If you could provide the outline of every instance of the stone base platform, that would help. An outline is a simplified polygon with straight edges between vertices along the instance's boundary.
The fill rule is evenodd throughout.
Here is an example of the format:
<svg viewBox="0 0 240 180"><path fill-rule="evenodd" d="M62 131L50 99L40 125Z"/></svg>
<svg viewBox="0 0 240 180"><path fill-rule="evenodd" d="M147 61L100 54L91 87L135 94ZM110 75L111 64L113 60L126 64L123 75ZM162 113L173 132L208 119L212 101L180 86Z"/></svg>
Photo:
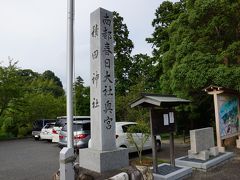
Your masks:
<svg viewBox="0 0 240 180"><path fill-rule="evenodd" d="M174 180L187 178L187 177L191 176L192 172L192 168L189 167L177 166L174 167L169 164L165 163L158 165L158 173L153 173L154 180Z"/></svg>
<svg viewBox="0 0 240 180"><path fill-rule="evenodd" d="M126 167L129 165L128 151L126 148L121 148L111 151L102 151L96 150L89 148L85 148L87 149L80 149L79 152L79 166L89 170L94 171L100 173L121 168Z"/></svg>
<svg viewBox="0 0 240 180"><path fill-rule="evenodd" d="M184 166L191 167L197 170L203 171L207 171L212 168L217 167L219 165L220 165L226 161L232 158L234 154L231 152L225 152L223 153L219 153L219 155L214 157L211 156L208 160L191 159L186 156L175 159L175 161L176 165L180 166Z"/></svg>
<svg viewBox="0 0 240 180"><path fill-rule="evenodd" d="M240 148L240 138L236 140L236 147L239 148Z"/></svg>

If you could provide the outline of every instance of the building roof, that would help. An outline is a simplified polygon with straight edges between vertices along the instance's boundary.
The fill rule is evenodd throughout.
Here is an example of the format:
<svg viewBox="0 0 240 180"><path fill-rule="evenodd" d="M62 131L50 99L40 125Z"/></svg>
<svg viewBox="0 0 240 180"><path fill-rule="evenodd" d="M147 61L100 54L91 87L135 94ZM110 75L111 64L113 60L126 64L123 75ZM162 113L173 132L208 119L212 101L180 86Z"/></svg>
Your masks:
<svg viewBox="0 0 240 180"><path fill-rule="evenodd" d="M132 108L137 106L148 107L172 107L177 106L183 104L187 104L191 102L188 100L179 98L173 95L169 95L153 94L148 94L142 93L141 96L143 96L132 103L131 102L131 106Z"/></svg>
<svg viewBox="0 0 240 180"><path fill-rule="evenodd" d="M213 93L220 94L224 93L227 94L238 95L239 97L240 93L240 92L233 89L223 87L219 86L211 85L207 87L203 89L203 90L209 94L215 94Z"/></svg>

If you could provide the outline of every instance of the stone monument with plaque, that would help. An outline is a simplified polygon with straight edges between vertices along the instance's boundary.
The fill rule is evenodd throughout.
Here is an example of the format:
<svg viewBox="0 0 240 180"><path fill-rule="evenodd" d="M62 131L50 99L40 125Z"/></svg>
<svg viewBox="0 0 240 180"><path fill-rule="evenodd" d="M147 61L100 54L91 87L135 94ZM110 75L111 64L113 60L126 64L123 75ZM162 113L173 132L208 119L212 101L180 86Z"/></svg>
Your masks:
<svg viewBox="0 0 240 180"><path fill-rule="evenodd" d="M217 156L219 153L218 147L216 146L215 146L213 129L212 127L208 127L206 128L191 130L190 132L190 136L191 148L192 149L188 150L188 157L191 158L204 160L208 160L210 156Z"/></svg>
<svg viewBox="0 0 240 180"><path fill-rule="evenodd" d="M91 147L79 150L79 163L81 167L98 172L103 172L128 166L128 149L117 149L116 146L115 114L115 93L114 70L113 30L113 17L112 12L99 8L91 14L90 25L90 64L91 66L90 70L91 76L90 95L91 117Z"/></svg>

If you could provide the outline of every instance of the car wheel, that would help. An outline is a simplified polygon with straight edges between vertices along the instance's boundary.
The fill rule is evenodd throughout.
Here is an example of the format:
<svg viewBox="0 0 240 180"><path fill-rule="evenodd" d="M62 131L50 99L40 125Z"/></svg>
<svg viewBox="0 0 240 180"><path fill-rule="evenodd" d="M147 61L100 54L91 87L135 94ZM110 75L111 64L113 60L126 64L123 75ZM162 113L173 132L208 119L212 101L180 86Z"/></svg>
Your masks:
<svg viewBox="0 0 240 180"><path fill-rule="evenodd" d="M119 146L122 148L127 148L127 146L123 145Z"/></svg>
<svg viewBox="0 0 240 180"><path fill-rule="evenodd" d="M161 149L161 144L160 140L157 140L156 145L156 149L158 153Z"/></svg>
<svg viewBox="0 0 240 180"><path fill-rule="evenodd" d="M37 141L39 141L40 137L35 137L33 138Z"/></svg>

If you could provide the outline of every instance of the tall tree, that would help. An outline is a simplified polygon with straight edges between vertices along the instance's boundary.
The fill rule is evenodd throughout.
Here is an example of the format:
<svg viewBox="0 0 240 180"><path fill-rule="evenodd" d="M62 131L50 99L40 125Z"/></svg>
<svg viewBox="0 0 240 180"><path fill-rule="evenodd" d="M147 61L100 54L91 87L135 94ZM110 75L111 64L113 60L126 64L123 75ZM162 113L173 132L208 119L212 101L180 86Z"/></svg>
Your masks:
<svg viewBox="0 0 240 180"><path fill-rule="evenodd" d="M63 86L61 81L60 78L55 75L55 73L49 70L46 70L42 75L44 79L51 80L53 80L57 86L61 87L62 89Z"/></svg>
<svg viewBox="0 0 240 180"><path fill-rule="evenodd" d="M142 82L144 85L142 91L146 90L157 91L159 83L159 77L157 72L158 70L157 68L155 59L150 57L146 54L137 54L133 56L132 61L132 65L130 68L129 77L131 84L131 85L135 85L140 82Z"/></svg>
<svg viewBox="0 0 240 180"><path fill-rule="evenodd" d="M153 44L154 48L153 54L159 61L159 68L161 69L160 80L160 87L162 92L173 93L179 96L191 99L193 102L189 108L191 116L189 118L199 127L209 125L209 121L212 108L210 98L200 90L210 84L214 84L231 88L238 89L240 81L240 57L239 49L240 45L240 22L239 18L240 12L240 2L237 0L210 0L187 0L176 3L172 3L166 2L162 3L156 12L156 18L152 21L155 28L152 38L147 41ZM176 8L176 11L158 11L166 4ZM168 25L164 26L164 20L169 16L164 16L165 13L172 14ZM161 37L163 28L166 36Z"/></svg>
<svg viewBox="0 0 240 180"><path fill-rule="evenodd" d="M79 76L76 78L76 82L74 83L75 97L74 102L75 100L75 110L77 115L82 115L89 116L90 114L90 87L86 87L85 88L83 79Z"/></svg>
<svg viewBox="0 0 240 180"><path fill-rule="evenodd" d="M123 18L116 12L113 13L114 29L114 38L115 42L114 47L115 67L116 88L116 94L125 94L127 89L128 91L131 83L129 79L129 71L132 64L131 60L131 53L134 46L132 41L129 38L129 32L126 24L123 23Z"/></svg>
<svg viewBox="0 0 240 180"><path fill-rule="evenodd" d="M18 74L18 69L16 65L18 63L10 61L8 66L6 67L0 67L0 116L2 116L6 110L8 110L11 108L17 107L21 100L20 100L23 94L23 87L24 85L21 78Z"/></svg>
<svg viewBox="0 0 240 180"><path fill-rule="evenodd" d="M172 23L179 17L179 15L185 11L185 4L183 0L179 2L174 3L169 1L164 1L156 10L155 14L156 18L152 21L152 25L154 28L154 32L152 33L152 37L146 39L147 42L152 44L153 46L153 58L155 62L156 70L156 76L160 76L159 77L168 79L170 75L166 71L168 67L165 66L168 64L172 64L173 60L172 56L174 55L174 52L167 55L169 60L165 60L163 55L170 50L170 41L169 28ZM169 88L168 89L169 85L162 82L159 84L162 90L166 93L171 93L171 88Z"/></svg>

